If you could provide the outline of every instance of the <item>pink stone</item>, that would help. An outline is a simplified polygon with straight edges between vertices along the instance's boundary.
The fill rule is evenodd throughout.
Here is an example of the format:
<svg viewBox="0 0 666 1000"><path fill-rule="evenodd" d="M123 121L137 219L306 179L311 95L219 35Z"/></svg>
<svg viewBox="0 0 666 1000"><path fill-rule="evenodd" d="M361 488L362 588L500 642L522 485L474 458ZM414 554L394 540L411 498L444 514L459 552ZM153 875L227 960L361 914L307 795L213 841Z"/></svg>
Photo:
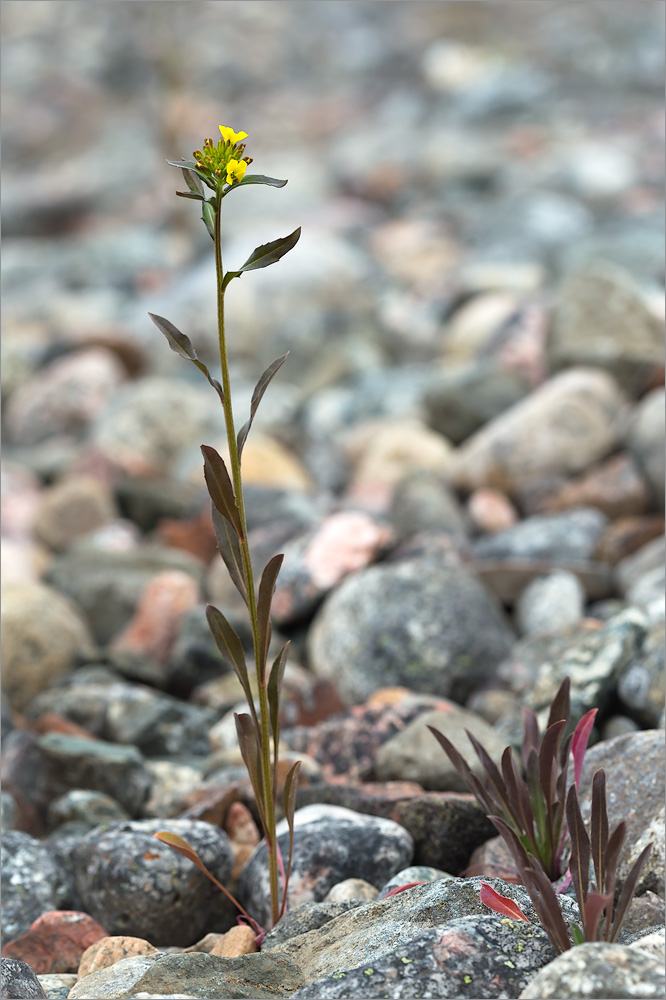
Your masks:
<svg viewBox="0 0 666 1000"><path fill-rule="evenodd" d="M195 580L188 574L175 570L167 570L155 576L145 587L135 614L125 631L113 641L113 648L143 656L148 656L160 663L165 662L180 631L183 617L199 600L199 589Z"/></svg>
<svg viewBox="0 0 666 1000"><path fill-rule="evenodd" d="M55 910L41 914L33 923L27 933L7 943L1 952L3 957L21 960L28 963L36 975L67 973L73 973L77 971L83 953L93 944L106 936L106 931L88 914L76 911L61 911Z"/></svg>
<svg viewBox="0 0 666 1000"><path fill-rule="evenodd" d="M379 550L388 540L388 529L380 525L365 513L350 511L334 514L326 520L310 543L304 555L306 565L316 586L325 589L333 587L346 575L363 569L373 560Z"/></svg>
<svg viewBox="0 0 666 1000"><path fill-rule="evenodd" d="M469 515L477 526L485 533L493 533L507 529L516 524L519 519L516 509L510 500L502 491L492 488L479 488L470 496L467 507Z"/></svg>

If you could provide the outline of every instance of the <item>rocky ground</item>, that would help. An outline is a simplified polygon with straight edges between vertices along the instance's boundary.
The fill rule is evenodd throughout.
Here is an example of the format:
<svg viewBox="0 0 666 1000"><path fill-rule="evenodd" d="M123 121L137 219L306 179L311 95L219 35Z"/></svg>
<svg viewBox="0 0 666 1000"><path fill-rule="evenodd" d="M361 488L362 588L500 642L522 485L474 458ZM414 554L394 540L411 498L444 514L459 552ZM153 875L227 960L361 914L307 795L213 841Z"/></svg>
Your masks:
<svg viewBox="0 0 666 1000"><path fill-rule="evenodd" d="M2 888L3 994L9 997L628 997L663 997L664 910L664 720L663 5L659 3L334 3L23 3L3 4L4 197L3 216ZM217 396L165 344L146 313L165 315L188 333L206 362L215 363L215 301L210 241L166 160L188 155L220 122L247 131L255 170L290 179L286 189L253 188L228 200L226 261L243 261L254 246L303 226L301 243L279 265L235 281L228 295L234 405L242 423L260 371L287 349L291 356L266 393L244 452L247 511L256 565L285 552L274 603L275 644L292 639L282 716L284 759L303 761L289 912L260 948L200 871L150 836L164 827L183 834L260 922L268 920L265 858L232 720L243 692L206 630L205 604L216 603L250 644L249 629L216 551L202 475L200 443L222 447L224 430ZM620 944L583 946L557 957L539 925L503 921L479 902L479 876L462 877L472 862L491 876L504 858L489 824L425 728L436 723L465 754L469 728L496 758L521 736L521 705L543 714L564 676L571 677L573 714L599 708L582 783L584 801L596 766L607 768L611 819L629 822L621 879L648 838L655 842ZM489 881L535 917L523 888L494 878ZM387 899L389 890L412 880L426 883ZM564 896L564 919L576 919L575 903Z"/></svg>

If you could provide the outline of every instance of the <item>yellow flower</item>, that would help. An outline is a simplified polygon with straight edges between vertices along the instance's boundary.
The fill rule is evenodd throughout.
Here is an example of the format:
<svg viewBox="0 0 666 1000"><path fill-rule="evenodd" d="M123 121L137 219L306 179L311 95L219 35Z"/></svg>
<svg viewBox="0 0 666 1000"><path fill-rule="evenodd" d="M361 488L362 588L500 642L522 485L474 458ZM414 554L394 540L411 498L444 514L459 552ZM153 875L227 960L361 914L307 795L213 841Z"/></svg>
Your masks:
<svg viewBox="0 0 666 1000"><path fill-rule="evenodd" d="M248 134L243 131L236 133L229 127L219 125L219 130L224 140L234 144L247 137Z"/></svg>
<svg viewBox="0 0 666 1000"><path fill-rule="evenodd" d="M227 164L226 168L227 172L227 183L231 184L235 181L241 181L245 174L247 167L245 160L238 161L234 159L230 159Z"/></svg>

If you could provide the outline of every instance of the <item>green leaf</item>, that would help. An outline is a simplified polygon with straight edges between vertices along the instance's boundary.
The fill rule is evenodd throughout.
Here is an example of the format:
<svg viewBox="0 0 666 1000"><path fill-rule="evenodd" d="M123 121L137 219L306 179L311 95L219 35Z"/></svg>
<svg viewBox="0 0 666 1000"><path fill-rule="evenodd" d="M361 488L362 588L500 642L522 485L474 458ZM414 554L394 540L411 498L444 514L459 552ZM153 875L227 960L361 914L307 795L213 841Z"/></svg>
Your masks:
<svg viewBox="0 0 666 1000"><path fill-rule="evenodd" d="M236 273L242 273L247 271L266 267L278 261L290 250L295 246L301 236L301 230L299 226L295 231L285 237L257 247L246 261Z"/></svg>
<svg viewBox="0 0 666 1000"><path fill-rule="evenodd" d="M238 534L230 525L226 518L212 505L212 520L221 556L226 566L232 581L239 592L245 603L249 608L249 602L243 569L243 565Z"/></svg>
<svg viewBox="0 0 666 1000"><path fill-rule="evenodd" d="M215 212L211 204L206 200L202 205L202 220L206 227L209 234L214 241L215 238Z"/></svg>
<svg viewBox="0 0 666 1000"><path fill-rule="evenodd" d="M250 417L238 433L237 440L238 452L240 456L259 405L268 385L278 370L286 360L289 352L277 359L268 366L261 376L254 389L251 401L250 410Z"/></svg>
<svg viewBox="0 0 666 1000"><path fill-rule="evenodd" d="M287 184L287 180L282 180L258 174L248 174L246 173L242 181L236 183L229 187L225 194L229 191L243 186L254 185L266 185L281 188Z"/></svg>
<svg viewBox="0 0 666 1000"><path fill-rule="evenodd" d="M223 459L215 449L206 445L202 445L201 449L204 459L204 475L209 494L215 507L229 522L234 528L240 537L242 533L240 515L237 505L232 483Z"/></svg>
<svg viewBox="0 0 666 1000"><path fill-rule="evenodd" d="M189 338L175 327L169 320L148 312L149 317L165 336L171 349L181 357L192 362L203 374L223 401L223 391L219 381L212 377L206 365L199 360L196 352Z"/></svg>
<svg viewBox="0 0 666 1000"><path fill-rule="evenodd" d="M571 930L575 945L581 945L585 943L585 937L583 932L578 925L572 925Z"/></svg>
<svg viewBox="0 0 666 1000"><path fill-rule="evenodd" d="M175 191L176 195L182 198L196 200L201 201L205 201L205 196L197 194L191 192L187 192Z"/></svg>
<svg viewBox="0 0 666 1000"><path fill-rule="evenodd" d="M271 558L264 568L258 589L257 604L257 620L261 645L260 650L260 659L264 672L272 631L270 617L271 603L278 575L284 558L283 554L277 554Z"/></svg>
<svg viewBox="0 0 666 1000"><path fill-rule="evenodd" d="M274 746L274 756L277 761L279 734L279 713L281 687L290 644L288 640L281 649L273 663L268 680L267 691L271 728Z"/></svg>
<svg viewBox="0 0 666 1000"><path fill-rule="evenodd" d="M236 727L241 753L248 772L255 795L257 807L261 817L265 833L270 832L266 830L266 799L261 762L261 749L256 725L250 715L234 713Z"/></svg>
<svg viewBox="0 0 666 1000"><path fill-rule="evenodd" d="M254 707L254 696L252 690L243 647L239 637L224 615L218 609L211 605L206 606L206 616L211 633L221 654L230 661L241 684L249 707L256 719Z"/></svg>
<svg viewBox="0 0 666 1000"><path fill-rule="evenodd" d="M204 193L203 187L200 179L196 173L192 170L184 167L182 170L183 177L190 191L203 197Z"/></svg>
<svg viewBox="0 0 666 1000"><path fill-rule="evenodd" d="M179 161L174 161L166 160L167 163L184 171L186 169L193 173L205 183L207 187L214 191L216 190L216 184L210 181L206 174L197 167L195 160L185 160L183 159Z"/></svg>

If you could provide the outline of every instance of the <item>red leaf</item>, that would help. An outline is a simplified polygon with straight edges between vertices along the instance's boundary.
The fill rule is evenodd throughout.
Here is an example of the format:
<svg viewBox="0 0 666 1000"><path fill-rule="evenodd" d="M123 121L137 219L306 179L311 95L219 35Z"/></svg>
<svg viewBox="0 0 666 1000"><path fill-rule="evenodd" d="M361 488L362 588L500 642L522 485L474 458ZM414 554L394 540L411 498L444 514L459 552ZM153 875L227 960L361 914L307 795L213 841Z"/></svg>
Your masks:
<svg viewBox="0 0 666 1000"><path fill-rule="evenodd" d="M513 919L530 922L521 909L513 900L500 894L491 886L485 882L481 882L480 901L490 909Z"/></svg>
<svg viewBox="0 0 666 1000"><path fill-rule="evenodd" d="M581 718L574 731L572 742L572 753L574 760L574 779L576 788L578 788L582 771L584 758L589 738L598 709L594 708L589 711Z"/></svg>
<svg viewBox="0 0 666 1000"><path fill-rule="evenodd" d="M427 883L423 881L418 881L399 886L388 892L384 898L386 899L397 894L414 887L423 884Z"/></svg>

